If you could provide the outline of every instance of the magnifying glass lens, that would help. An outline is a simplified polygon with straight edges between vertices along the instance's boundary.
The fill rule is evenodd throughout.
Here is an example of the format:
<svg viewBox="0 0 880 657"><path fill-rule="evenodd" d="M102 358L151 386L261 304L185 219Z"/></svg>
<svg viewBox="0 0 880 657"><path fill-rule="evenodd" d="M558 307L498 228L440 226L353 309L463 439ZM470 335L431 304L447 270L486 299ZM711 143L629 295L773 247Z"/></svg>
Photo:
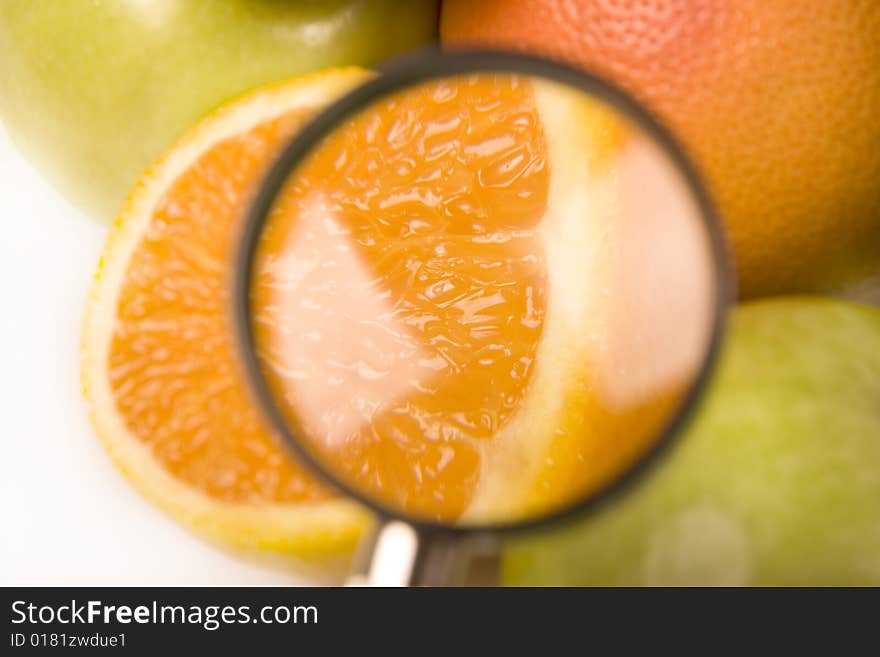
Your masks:
<svg viewBox="0 0 880 657"><path fill-rule="evenodd" d="M299 141L282 182L273 190L255 247L250 278L251 328L263 378L299 452L347 491L392 514L419 522L485 527L526 522L572 508L624 474L670 432L707 361L718 311L717 263L707 219L692 182L667 144L630 114L585 87L540 75L486 70L408 81L349 108Z"/></svg>

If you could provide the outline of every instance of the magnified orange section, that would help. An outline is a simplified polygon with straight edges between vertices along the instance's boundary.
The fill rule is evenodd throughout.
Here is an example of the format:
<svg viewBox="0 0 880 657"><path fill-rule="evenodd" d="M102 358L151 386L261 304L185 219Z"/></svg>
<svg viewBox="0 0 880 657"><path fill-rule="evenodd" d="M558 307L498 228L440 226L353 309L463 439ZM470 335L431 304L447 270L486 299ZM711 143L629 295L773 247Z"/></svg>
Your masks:
<svg viewBox="0 0 880 657"><path fill-rule="evenodd" d="M428 85L382 105L335 134L296 176L277 207L262 247L256 301L258 326L275 381L286 388L309 436L318 436L346 476L390 498L403 509L436 517L458 517L466 508L481 477L481 443L491 439L519 405L531 375L544 320L547 287L544 249L535 230L547 206L549 172L543 133L528 85L514 78L480 78Z"/></svg>
<svg viewBox="0 0 880 657"><path fill-rule="evenodd" d="M522 76L482 73L430 82L393 95L355 116L325 139L293 173L269 217L258 251L252 302L258 347L270 384L303 443L332 474L387 506L418 518L461 523L509 522L554 511L617 475L659 436L695 376L705 352L710 321L709 261L697 211L676 171L656 147L610 109L576 90Z"/></svg>

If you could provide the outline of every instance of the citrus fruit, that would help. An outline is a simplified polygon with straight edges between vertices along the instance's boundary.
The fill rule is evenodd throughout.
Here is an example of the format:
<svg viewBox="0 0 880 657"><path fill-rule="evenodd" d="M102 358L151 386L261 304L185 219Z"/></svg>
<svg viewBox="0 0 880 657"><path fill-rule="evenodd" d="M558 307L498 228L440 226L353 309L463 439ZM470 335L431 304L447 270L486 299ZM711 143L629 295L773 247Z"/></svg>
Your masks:
<svg viewBox="0 0 880 657"><path fill-rule="evenodd" d="M737 260L742 294L746 297L791 291L874 289L854 284L880 269L880 137L880 4L872 0L825 1L747 0L741 2L673 0L645 3L615 3L598 0L488 0L484 1L446 0L442 7L441 38L444 43L513 48L560 58L596 71L620 83L649 105L681 136L705 172L723 213Z"/></svg>
<svg viewBox="0 0 880 657"><path fill-rule="evenodd" d="M391 56L436 41L438 0L327 0L300 2L269 0L229 0L209 6L200 0L97 2L90 0L5 0L0 3L0 119L18 147L72 203L99 221L110 223L126 194L146 167L174 143L186 129L211 110L250 89L333 66L371 66Z"/></svg>
<svg viewBox="0 0 880 657"><path fill-rule="evenodd" d="M82 378L93 425L116 464L141 492L186 524L208 536L239 546L290 552L305 557L349 551L365 521L365 514L351 503L334 496L283 455L261 422L238 370L229 317L232 250L239 231L244 203L279 149L315 111L370 75L359 69L339 69L262 90L212 114L190 132L142 178L123 207L106 243L87 311L82 339Z"/></svg>
<svg viewBox="0 0 880 657"><path fill-rule="evenodd" d="M504 583L523 585L880 585L880 350L880 310L823 298L782 297L746 303L735 310L725 351L709 394L690 428L652 475L613 505L575 525L511 543L504 558Z"/></svg>
<svg viewBox="0 0 880 657"><path fill-rule="evenodd" d="M482 523L508 521L552 511L610 479L650 443L687 388L707 343L705 317L693 318L690 303L708 297L707 257L696 238L674 254L690 263L693 279L684 284L650 253L635 263L633 253L657 237L649 224L672 233L676 222L651 221L651 213L662 213L666 185L652 195L650 173L638 168L654 146L610 110L580 93L541 79L486 73L427 82L376 103L326 138L298 169L276 203L257 253L255 295L257 342L276 397L315 452L341 478L395 509L429 520ZM685 299L680 317L625 305L649 284L653 295L659 278L667 288L662 300ZM689 343L679 350L651 341L665 320ZM635 184L651 209L623 207ZM684 213L685 230L701 230L693 215ZM620 370L629 372L624 390L617 389ZM649 352L656 368L639 381L645 371ZM630 238L634 226L640 227L641 238Z"/></svg>

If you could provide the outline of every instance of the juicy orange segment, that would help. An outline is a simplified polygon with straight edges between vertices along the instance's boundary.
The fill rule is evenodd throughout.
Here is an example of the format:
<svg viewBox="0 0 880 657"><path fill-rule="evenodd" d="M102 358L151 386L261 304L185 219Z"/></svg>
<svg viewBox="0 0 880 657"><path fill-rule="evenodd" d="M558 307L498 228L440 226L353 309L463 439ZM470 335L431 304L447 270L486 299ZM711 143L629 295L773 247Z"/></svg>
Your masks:
<svg viewBox="0 0 880 657"><path fill-rule="evenodd" d="M118 408L125 417L132 434L151 447L155 456L173 475L215 498L233 502L284 502L326 498L326 491L285 456L264 429L237 369L235 340L228 328L231 309L228 289L234 242L239 233L243 203L279 149L297 130L310 113L299 108L212 146L171 185L153 211L150 225L130 262L119 295L118 319L109 357L109 375Z"/></svg>
<svg viewBox="0 0 880 657"><path fill-rule="evenodd" d="M516 77L482 75L427 85L382 103L334 134L295 175L275 210L271 230L261 245L255 304L260 310L258 339L266 348L275 386L290 390L290 402L305 423L308 434L333 447L327 457L341 466L342 475L392 498L398 508L433 517L457 518L468 506L481 476L480 442L490 440L517 409L529 381L542 328L546 296L544 250L535 230L546 209L549 173L542 128L529 83Z"/></svg>

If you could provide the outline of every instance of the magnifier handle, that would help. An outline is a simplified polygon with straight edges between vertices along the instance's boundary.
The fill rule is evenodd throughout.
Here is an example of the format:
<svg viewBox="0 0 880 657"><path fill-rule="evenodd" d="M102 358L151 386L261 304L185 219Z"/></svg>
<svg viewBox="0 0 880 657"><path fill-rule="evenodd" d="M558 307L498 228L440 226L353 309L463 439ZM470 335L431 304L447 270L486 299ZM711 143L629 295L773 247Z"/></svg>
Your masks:
<svg viewBox="0 0 880 657"><path fill-rule="evenodd" d="M346 581L346 586L437 586L460 585L464 583L471 557L471 543L461 537L442 534L427 534L400 520L382 520L361 546L353 571Z"/></svg>

